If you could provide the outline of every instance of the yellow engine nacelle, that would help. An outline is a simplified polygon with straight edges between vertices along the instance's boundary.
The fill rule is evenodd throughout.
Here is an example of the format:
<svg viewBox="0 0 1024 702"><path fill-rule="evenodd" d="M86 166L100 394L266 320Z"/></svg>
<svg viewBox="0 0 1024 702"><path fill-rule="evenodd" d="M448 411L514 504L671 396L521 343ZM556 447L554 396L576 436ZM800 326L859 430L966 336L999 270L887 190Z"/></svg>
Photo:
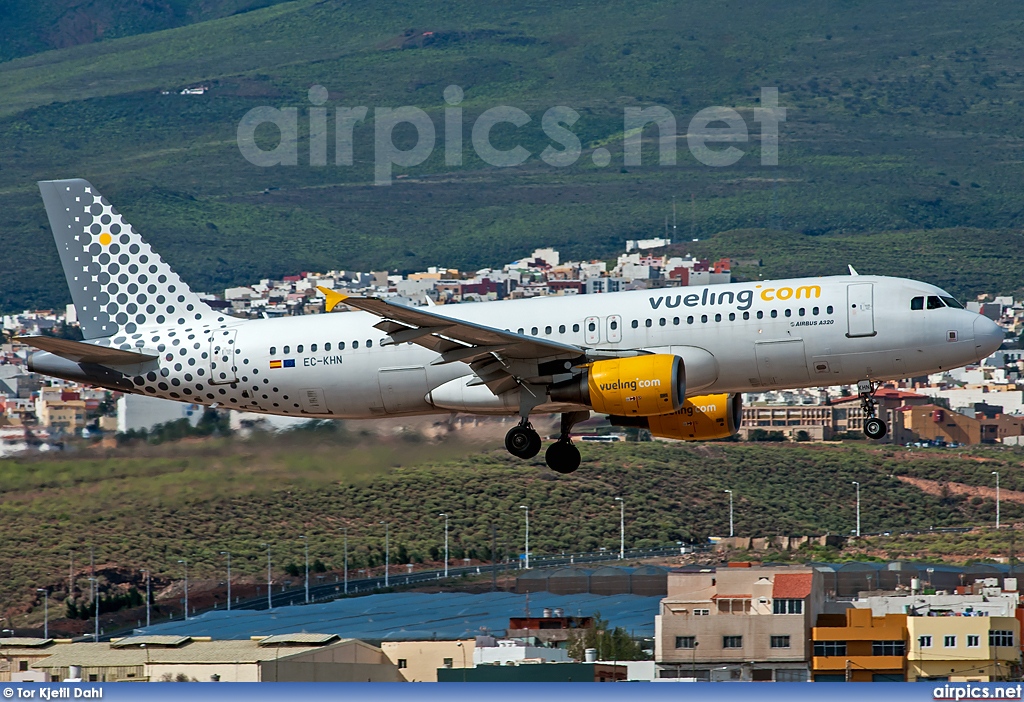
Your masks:
<svg viewBox="0 0 1024 702"><path fill-rule="evenodd" d="M654 437L691 441L702 441L726 438L736 433L740 425L742 417L742 399L740 394L715 394L688 398L680 409L672 413L645 417L609 416L611 423L620 426L636 426L648 429Z"/></svg>
<svg viewBox="0 0 1024 702"><path fill-rule="evenodd" d="M640 417L665 414L677 411L684 406L685 390L685 374L681 357L664 354L649 355L599 361L590 364L583 373L569 381L549 388L551 399L556 402L568 402L588 406L599 413L629 417Z"/></svg>

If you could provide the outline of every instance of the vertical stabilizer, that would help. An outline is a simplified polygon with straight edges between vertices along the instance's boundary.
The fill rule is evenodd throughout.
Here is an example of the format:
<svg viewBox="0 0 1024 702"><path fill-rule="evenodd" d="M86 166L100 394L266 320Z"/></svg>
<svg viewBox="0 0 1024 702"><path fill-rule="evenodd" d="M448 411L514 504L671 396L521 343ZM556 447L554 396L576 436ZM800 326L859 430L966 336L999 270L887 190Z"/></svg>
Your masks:
<svg viewBox="0 0 1024 702"><path fill-rule="evenodd" d="M217 320L217 314L193 292L89 182L81 179L38 182L54 238L83 333L87 339L113 336L117 332L131 334L142 329L189 323L210 324Z"/></svg>

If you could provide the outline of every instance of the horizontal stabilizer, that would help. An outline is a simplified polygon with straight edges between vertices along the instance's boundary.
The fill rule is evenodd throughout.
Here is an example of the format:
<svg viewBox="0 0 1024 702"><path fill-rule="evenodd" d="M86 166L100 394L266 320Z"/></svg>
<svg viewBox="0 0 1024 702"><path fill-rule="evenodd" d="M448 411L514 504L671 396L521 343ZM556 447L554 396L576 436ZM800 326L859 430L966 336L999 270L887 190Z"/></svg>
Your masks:
<svg viewBox="0 0 1024 702"><path fill-rule="evenodd" d="M23 336L15 337L17 341L79 363L90 363L104 365L130 365L143 363L157 359L158 355L95 345L88 343L47 336Z"/></svg>

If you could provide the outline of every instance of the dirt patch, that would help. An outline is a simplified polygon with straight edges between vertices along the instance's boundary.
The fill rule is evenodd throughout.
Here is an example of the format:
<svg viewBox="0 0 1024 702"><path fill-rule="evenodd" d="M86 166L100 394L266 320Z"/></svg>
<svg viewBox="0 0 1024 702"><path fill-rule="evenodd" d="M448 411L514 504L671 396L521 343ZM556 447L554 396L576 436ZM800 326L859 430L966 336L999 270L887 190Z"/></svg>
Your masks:
<svg viewBox="0 0 1024 702"><path fill-rule="evenodd" d="M936 481L905 476L897 476L900 481L913 486L929 494L939 496L943 495L943 489L948 494L975 496L996 500L996 488L973 486L960 483ZM1024 504L1024 492L1004 489L1000 489L1000 500Z"/></svg>

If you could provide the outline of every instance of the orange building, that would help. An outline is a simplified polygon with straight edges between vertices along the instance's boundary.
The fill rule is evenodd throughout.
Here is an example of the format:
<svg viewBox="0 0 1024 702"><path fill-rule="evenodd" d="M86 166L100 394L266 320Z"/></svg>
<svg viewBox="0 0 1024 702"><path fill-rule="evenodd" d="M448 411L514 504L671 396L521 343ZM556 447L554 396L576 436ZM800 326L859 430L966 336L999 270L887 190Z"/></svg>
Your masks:
<svg viewBox="0 0 1024 702"><path fill-rule="evenodd" d="M900 442L905 443L912 439L906 438L906 434L912 435L914 441L932 441L941 440L947 443L976 444L981 442L981 421L932 404L904 407L899 410L903 417L903 429L905 433Z"/></svg>
<svg viewBox="0 0 1024 702"><path fill-rule="evenodd" d="M888 614L882 617L873 617L870 609L851 609L842 614L820 614L812 631L812 679L816 682L889 682L906 681L907 614Z"/></svg>

